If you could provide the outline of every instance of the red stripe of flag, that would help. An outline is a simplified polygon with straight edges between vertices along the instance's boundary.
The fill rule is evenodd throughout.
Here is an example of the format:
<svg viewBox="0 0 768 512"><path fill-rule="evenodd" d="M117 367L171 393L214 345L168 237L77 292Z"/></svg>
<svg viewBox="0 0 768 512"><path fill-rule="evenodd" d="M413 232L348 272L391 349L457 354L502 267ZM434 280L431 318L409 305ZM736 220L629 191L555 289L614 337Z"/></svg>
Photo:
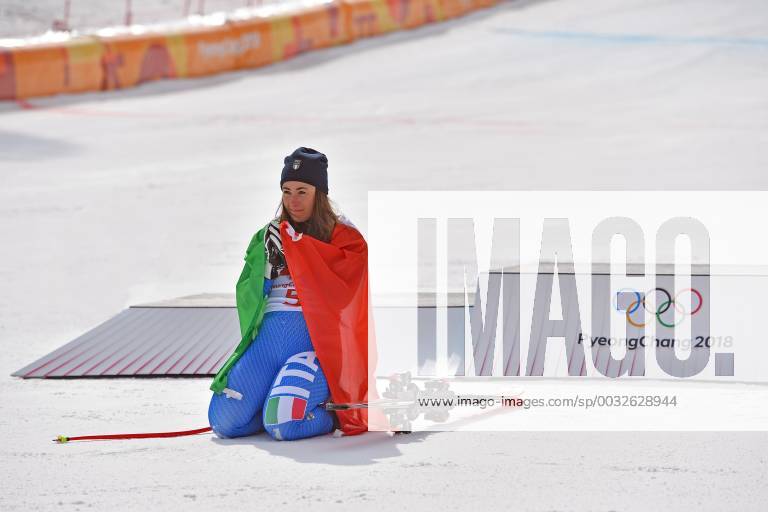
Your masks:
<svg viewBox="0 0 768 512"><path fill-rule="evenodd" d="M292 414L291 416L292 420L301 420L304 418L306 410L307 401L298 397L294 397L292 405Z"/></svg>

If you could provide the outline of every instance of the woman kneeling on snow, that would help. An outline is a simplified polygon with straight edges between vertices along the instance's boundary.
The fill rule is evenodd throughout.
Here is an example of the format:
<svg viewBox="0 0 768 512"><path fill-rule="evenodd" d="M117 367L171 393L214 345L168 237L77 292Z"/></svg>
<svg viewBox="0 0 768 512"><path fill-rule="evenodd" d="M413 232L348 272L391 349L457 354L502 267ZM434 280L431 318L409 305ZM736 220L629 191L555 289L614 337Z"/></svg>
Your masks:
<svg viewBox="0 0 768 512"><path fill-rule="evenodd" d="M367 431L367 410L355 409L333 413L325 410L324 404L330 400L337 403L361 402L368 400L368 299L367 244L357 229L333 212L328 199L327 157L311 148L301 147L285 158L281 178L282 200L278 216L254 235L246 252L245 265L236 286L236 297L242 340L215 377L210 389L214 391L208 413L210 426L217 436L227 438L247 436L265 430L276 440L294 440L328 433L338 427L347 436Z"/></svg>

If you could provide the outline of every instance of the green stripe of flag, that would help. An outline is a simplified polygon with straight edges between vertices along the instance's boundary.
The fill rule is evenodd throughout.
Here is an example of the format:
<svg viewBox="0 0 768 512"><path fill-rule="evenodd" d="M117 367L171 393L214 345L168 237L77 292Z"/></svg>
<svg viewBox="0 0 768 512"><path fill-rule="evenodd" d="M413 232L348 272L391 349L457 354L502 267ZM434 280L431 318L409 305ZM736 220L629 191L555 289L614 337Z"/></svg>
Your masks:
<svg viewBox="0 0 768 512"><path fill-rule="evenodd" d="M278 397L273 397L269 399L266 412L265 420L265 424L273 425L274 424L278 424L278 410L280 398Z"/></svg>

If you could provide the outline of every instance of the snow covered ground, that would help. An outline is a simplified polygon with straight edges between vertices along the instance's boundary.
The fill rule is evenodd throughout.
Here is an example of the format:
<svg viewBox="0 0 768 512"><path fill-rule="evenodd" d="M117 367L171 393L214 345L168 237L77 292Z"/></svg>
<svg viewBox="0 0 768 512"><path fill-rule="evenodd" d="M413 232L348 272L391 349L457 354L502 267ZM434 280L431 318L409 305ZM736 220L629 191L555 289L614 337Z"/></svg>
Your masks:
<svg viewBox="0 0 768 512"><path fill-rule="evenodd" d="M19 380L8 375L132 304L197 293L232 291L250 235L276 208L282 157L300 144L317 148L330 155L330 193L353 221L366 230L366 192L377 189L768 189L768 15L764 1L554 0L510 3L451 22L309 54L272 67L199 79L148 84L128 91L34 100L30 109L0 104L0 347L0 510L267 509L284 505L346 511L368 505L384 510L487 508L493 510L762 510L768 495L768 435L763 432L581 432L440 432L391 437L381 433L338 439L327 437L280 444L262 436L222 441L208 434L186 438L53 444L54 436L190 429L207 425L208 379Z"/></svg>

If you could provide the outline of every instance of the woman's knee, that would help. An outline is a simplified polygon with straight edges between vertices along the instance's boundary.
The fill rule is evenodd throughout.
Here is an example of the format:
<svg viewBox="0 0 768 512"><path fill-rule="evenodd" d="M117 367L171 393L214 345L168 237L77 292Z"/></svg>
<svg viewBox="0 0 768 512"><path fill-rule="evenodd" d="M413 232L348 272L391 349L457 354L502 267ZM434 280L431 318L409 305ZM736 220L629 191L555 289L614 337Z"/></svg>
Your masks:
<svg viewBox="0 0 768 512"><path fill-rule="evenodd" d="M212 431L218 438L223 439L227 439L235 437L232 431L226 429L226 427L222 428L220 425L216 427L212 427Z"/></svg>
<svg viewBox="0 0 768 512"><path fill-rule="evenodd" d="M327 421L318 405L328 397L328 387L314 351L306 351L295 354L287 359L277 374L266 398L263 410L263 423L267 432L276 440L294 440L324 433Z"/></svg>
<svg viewBox="0 0 768 512"><path fill-rule="evenodd" d="M269 436L274 440L278 441L289 440L294 440L285 438L281 429L282 425L265 425L265 429Z"/></svg>
<svg viewBox="0 0 768 512"><path fill-rule="evenodd" d="M219 437L226 438L240 437L254 434L259 431L263 430L263 423L261 409L254 408L252 404L229 402L233 399L214 394L211 400L208 411L208 421L212 429Z"/></svg>
<svg viewBox="0 0 768 512"><path fill-rule="evenodd" d="M243 437L253 435L264 430L262 419L261 411L258 411L248 422L239 425L233 422L226 421L210 422L212 430L219 438L232 438Z"/></svg>
<svg viewBox="0 0 768 512"><path fill-rule="evenodd" d="M265 431L275 440L280 441L292 441L316 436L330 433L333 429L333 420L330 414L319 406L307 413L302 420L291 420L278 424L265 424Z"/></svg>

